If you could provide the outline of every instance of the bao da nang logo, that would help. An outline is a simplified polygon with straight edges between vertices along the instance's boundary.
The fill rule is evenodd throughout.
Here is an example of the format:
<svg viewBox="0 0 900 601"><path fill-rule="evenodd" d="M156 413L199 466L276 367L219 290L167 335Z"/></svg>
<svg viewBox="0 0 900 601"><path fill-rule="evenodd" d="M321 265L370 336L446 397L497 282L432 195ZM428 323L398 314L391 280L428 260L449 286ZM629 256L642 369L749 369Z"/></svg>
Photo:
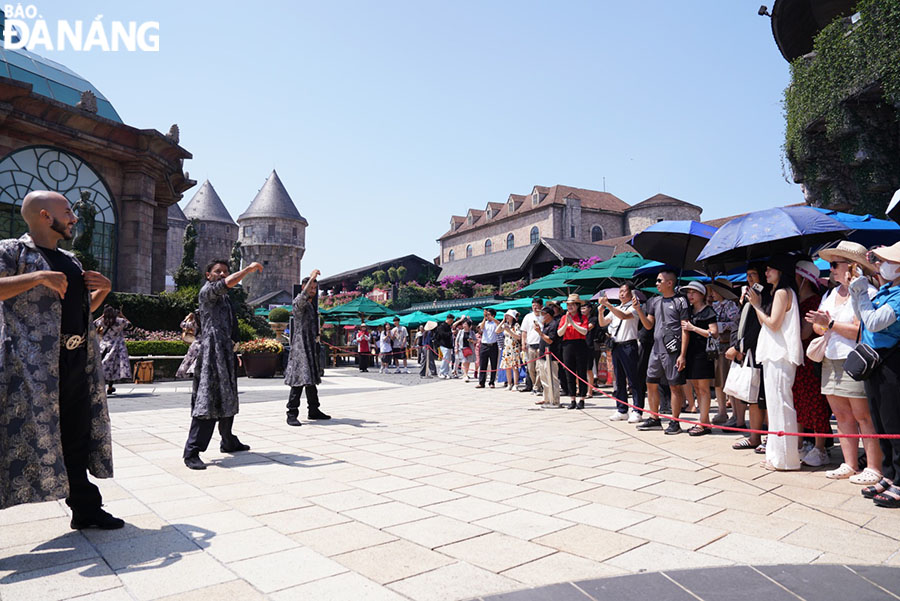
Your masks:
<svg viewBox="0 0 900 601"><path fill-rule="evenodd" d="M118 51L136 51L159 52L159 21L145 22L106 20L99 14L91 21L76 20L72 21L64 20L51 21L43 18L35 4L4 4L0 16L0 29L3 47L12 50L19 49L51 51L60 51L64 50L113 52Z"/></svg>

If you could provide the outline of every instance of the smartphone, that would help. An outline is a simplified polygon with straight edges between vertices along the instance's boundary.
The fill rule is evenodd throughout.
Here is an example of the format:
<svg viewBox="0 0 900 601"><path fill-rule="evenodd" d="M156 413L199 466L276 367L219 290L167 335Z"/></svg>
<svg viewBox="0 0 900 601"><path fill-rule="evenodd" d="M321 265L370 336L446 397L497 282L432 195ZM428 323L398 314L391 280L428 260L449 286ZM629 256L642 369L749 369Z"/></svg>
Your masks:
<svg viewBox="0 0 900 601"><path fill-rule="evenodd" d="M752 288L756 293L761 295L764 290L764 288L761 283L756 283L752 285Z"/></svg>

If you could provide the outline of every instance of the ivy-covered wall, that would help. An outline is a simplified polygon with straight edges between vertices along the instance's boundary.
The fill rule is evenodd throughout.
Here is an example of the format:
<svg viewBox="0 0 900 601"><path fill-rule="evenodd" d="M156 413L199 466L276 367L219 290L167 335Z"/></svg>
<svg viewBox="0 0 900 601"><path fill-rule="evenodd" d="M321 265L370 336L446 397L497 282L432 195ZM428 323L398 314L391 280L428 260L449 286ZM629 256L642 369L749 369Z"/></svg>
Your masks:
<svg viewBox="0 0 900 601"><path fill-rule="evenodd" d="M900 42L900 0L861 0L856 7L861 17L854 23L842 18L823 29L815 39L813 55L796 59L791 66L792 82L785 92L784 102L786 121L785 153L792 169L794 181L803 184L807 204L852 212L882 215L893 192L900 187Z"/></svg>

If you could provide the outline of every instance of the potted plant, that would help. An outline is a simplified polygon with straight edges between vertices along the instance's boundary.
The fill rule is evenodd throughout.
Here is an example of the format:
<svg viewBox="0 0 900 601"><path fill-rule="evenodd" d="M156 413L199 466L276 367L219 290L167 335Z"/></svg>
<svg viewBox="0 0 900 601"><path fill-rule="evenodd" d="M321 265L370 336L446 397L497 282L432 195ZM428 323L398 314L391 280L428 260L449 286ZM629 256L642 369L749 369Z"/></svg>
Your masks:
<svg viewBox="0 0 900 601"><path fill-rule="evenodd" d="M276 307L269 312L268 320L270 328L274 331L276 340L279 340L283 335L288 325L291 314L288 310L282 307Z"/></svg>
<svg viewBox="0 0 900 601"><path fill-rule="evenodd" d="M274 339L260 338L240 343L237 349L243 366L248 377L263 378L273 377L281 364L282 345Z"/></svg>

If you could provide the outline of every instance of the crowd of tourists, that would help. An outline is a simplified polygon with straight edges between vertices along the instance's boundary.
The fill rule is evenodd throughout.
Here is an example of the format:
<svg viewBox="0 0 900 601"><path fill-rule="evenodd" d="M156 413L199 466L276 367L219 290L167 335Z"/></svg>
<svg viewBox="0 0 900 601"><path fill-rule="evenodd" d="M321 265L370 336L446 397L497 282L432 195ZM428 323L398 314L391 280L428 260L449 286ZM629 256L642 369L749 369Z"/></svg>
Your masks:
<svg viewBox="0 0 900 601"><path fill-rule="evenodd" d="M616 293L600 295L596 307L573 293L563 305L534 298L531 313L485 309L481 320L448 315L442 323L429 322L415 332L412 346L418 350L421 376L476 381L476 388L497 388L537 395L536 405L581 409L605 382L607 352L617 407L608 419L632 423L641 431L663 430L666 435L681 435L686 420L688 436L705 436L717 429L745 434L732 444L734 450L761 454L761 467L774 471L800 470L802 465L818 468L832 464L829 448L837 437L841 460L823 476L863 486L861 493L883 507L900 507L900 488L892 485L900 473L900 440L871 438L866 435L900 434L900 405L895 401L900 379L900 354L892 353L900 339L900 245L870 249L845 240L817 255L831 266L826 280L811 257L781 255L745 267L746 285L734 286L726 279L680 283L675 272L662 270L654 281L659 294L648 298L630 282L623 283ZM862 379L849 364L863 348L873 349L878 356ZM396 325L381 332L381 339L396 340ZM764 436L765 431L797 434Z"/></svg>

